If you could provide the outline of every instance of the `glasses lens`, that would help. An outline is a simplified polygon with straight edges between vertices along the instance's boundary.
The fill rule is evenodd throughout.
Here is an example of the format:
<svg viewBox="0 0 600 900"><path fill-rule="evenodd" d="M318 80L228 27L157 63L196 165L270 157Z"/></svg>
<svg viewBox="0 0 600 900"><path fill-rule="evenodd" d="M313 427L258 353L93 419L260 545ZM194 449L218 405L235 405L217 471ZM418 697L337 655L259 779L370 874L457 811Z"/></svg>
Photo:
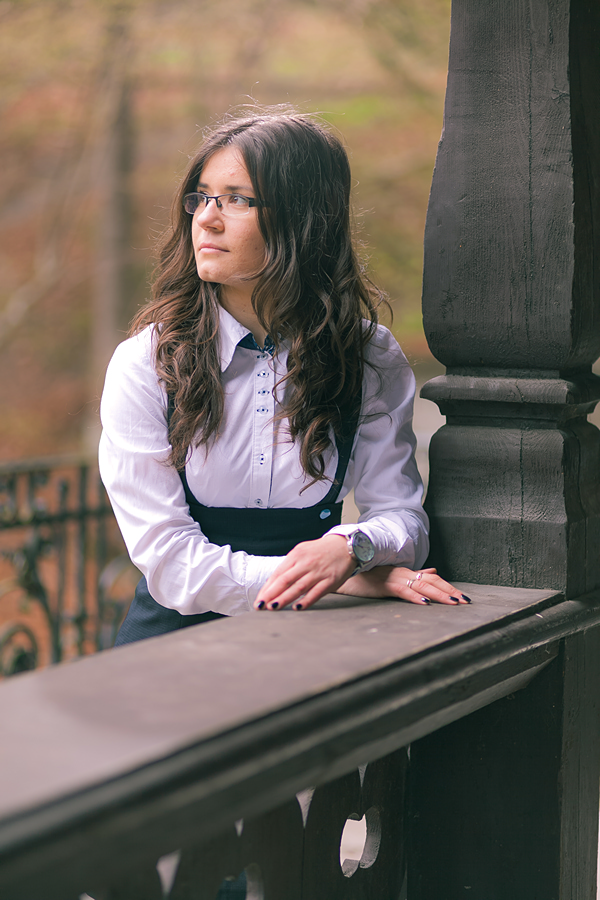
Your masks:
<svg viewBox="0 0 600 900"><path fill-rule="evenodd" d="M191 193L184 196L183 201L183 205L186 212L192 215L196 212L200 204L200 197L202 196L197 193Z"/></svg>
<svg viewBox="0 0 600 900"><path fill-rule="evenodd" d="M250 210L250 203L248 198L242 195L234 194L228 194L221 197L222 213L227 216L243 216L248 214Z"/></svg>

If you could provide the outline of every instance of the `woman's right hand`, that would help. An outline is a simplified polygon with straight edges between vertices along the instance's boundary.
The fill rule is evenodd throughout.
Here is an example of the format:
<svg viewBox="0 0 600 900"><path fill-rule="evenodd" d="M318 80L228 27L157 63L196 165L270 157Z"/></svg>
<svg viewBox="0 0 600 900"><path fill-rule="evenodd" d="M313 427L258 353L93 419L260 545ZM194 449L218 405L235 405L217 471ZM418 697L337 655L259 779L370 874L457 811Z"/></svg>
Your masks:
<svg viewBox="0 0 600 900"><path fill-rule="evenodd" d="M467 604L471 602L469 598L439 576L435 567L413 571L404 567L380 566L363 573L359 573L349 578L337 589L337 593L364 597L401 599L415 604L424 605L434 602L449 605Z"/></svg>

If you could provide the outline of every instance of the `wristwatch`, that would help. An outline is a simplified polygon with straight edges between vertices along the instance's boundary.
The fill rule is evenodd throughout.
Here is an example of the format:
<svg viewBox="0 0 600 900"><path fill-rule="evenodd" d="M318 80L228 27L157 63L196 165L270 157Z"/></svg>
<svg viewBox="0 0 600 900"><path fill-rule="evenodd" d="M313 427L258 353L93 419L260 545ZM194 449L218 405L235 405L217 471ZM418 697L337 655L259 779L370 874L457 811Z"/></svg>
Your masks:
<svg viewBox="0 0 600 900"><path fill-rule="evenodd" d="M358 529L349 534L346 539L348 550L352 558L356 560L357 564L356 568L350 577L356 574L367 564L373 560L375 553L375 548L373 543L369 537Z"/></svg>

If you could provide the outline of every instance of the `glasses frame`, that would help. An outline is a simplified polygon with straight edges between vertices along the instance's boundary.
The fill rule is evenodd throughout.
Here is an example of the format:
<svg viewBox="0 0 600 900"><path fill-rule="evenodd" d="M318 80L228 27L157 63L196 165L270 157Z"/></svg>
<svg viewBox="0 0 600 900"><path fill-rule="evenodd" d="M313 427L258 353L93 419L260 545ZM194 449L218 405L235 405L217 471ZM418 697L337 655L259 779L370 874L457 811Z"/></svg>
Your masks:
<svg viewBox="0 0 600 900"><path fill-rule="evenodd" d="M222 214L233 218L242 217L249 214L251 208L268 206L267 204L256 198L251 198L236 192L229 192L218 195L209 195L201 191L189 192L183 197L182 202L184 209L188 215L195 215L200 205L200 202L192 214L186 209L186 202L188 198L195 197L201 197L206 199L204 207L206 210L210 201L214 200L217 207L222 213ZM248 208L241 212L232 214L227 212L220 201L224 197L238 197L242 198L248 202Z"/></svg>

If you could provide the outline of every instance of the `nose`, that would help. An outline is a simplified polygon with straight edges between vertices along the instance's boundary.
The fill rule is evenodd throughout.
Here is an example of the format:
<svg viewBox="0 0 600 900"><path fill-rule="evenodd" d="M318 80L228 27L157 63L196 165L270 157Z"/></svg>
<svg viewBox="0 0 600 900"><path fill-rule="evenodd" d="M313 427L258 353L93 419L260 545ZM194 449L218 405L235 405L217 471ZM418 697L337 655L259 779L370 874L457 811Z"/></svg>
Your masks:
<svg viewBox="0 0 600 900"><path fill-rule="evenodd" d="M204 207L199 207L195 214L196 221L202 225L210 225L211 222L216 221L221 222L222 218L221 211L215 198L210 198Z"/></svg>

